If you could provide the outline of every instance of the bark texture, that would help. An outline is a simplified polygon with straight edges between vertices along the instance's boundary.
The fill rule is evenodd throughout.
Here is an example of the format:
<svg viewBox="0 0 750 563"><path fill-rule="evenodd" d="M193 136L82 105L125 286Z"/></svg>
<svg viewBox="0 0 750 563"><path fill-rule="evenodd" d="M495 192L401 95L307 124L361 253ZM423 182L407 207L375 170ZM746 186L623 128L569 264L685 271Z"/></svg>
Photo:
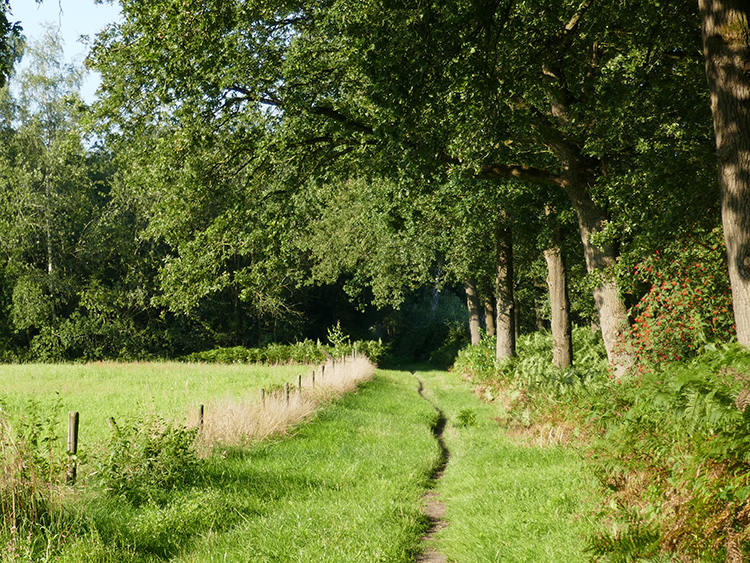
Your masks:
<svg viewBox="0 0 750 563"><path fill-rule="evenodd" d="M490 337L495 337L495 307L493 301L493 299L489 297L484 297L484 304L485 326L486 334Z"/></svg>
<svg viewBox="0 0 750 563"><path fill-rule="evenodd" d="M465 284L465 288L469 320L469 325L471 344L476 346L480 341L480 303L476 285L473 281L467 281Z"/></svg>
<svg viewBox="0 0 750 563"><path fill-rule="evenodd" d="M549 248L544 251L544 257L548 268L547 283L550 298L551 314L551 329L553 340L553 363L557 368L564 369L571 366L573 362L573 355L572 332L570 316L570 304L568 290L568 282L566 266L561 247L562 234L558 225L553 223ZM552 216L552 212L548 211L548 216Z"/></svg>
<svg viewBox="0 0 750 563"><path fill-rule="evenodd" d="M620 347L623 332L628 324L627 311L616 282L606 271L616 265L617 249L611 245L599 246L592 241L592 235L602 231L607 218L606 214L592 199L586 187L590 182L575 176L563 185L576 210L588 273L598 276L600 281L592 291L599 318L601 333L607 352L609 362L616 376L620 377L629 370L633 362L633 358Z"/></svg>
<svg viewBox="0 0 750 563"><path fill-rule="evenodd" d="M750 3L746 0L699 0L707 79L709 87L716 142L722 202L722 217L727 253L738 342L750 348L750 32L748 28L750 21Z"/></svg>
<svg viewBox="0 0 750 563"><path fill-rule="evenodd" d="M496 290L496 334L497 338L496 351L496 359L501 360L510 358L515 355L516 344L515 339L515 325L513 279L512 236L510 228L503 226L497 228L497 267Z"/></svg>

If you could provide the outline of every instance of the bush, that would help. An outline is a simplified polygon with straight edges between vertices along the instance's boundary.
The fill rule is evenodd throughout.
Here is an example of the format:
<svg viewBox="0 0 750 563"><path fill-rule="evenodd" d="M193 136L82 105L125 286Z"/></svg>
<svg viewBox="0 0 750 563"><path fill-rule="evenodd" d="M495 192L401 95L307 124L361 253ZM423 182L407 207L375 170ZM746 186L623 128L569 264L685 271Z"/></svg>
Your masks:
<svg viewBox="0 0 750 563"><path fill-rule="evenodd" d="M630 312L633 322L620 345L635 357L638 373L661 367L667 363L695 357L707 345L725 342L728 334L734 334L734 324L724 242L721 228L707 233L694 233L690 236L679 238L670 244L662 253L658 252L633 266L631 291L637 293L645 288L645 294Z"/></svg>
<svg viewBox="0 0 750 563"><path fill-rule="evenodd" d="M660 553L675 554L680 560L733 561L750 545L750 411L750 352L731 345L703 355L687 364L675 364L667 369L644 374L638 381L611 384L607 398L601 398L597 407L599 414L592 420L598 435L587 456L605 497L600 512L604 531L590 542L593 555L624 561L655 556Z"/></svg>
<svg viewBox="0 0 750 563"><path fill-rule="evenodd" d="M134 504L149 502L161 503L167 498L171 490L185 487L193 483L198 474L201 463L194 447L198 429L189 430L183 427L170 425L158 418L146 418L133 425L121 428L114 427L109 447L109 454L104 462L103 473L107 490L110 494L124 498Z"/></svg>
<svg viewBox="0 0 750 563"><path fill-rule="evenodd" d="M291 363L312 364L325 362L328 356L339 358L356 352L367 356L372 362L377 364L384 356L387 350L386 346L380 341L357 341L353 343L346 341L339 343L335 346L325 346L318 342L307 340L290 345L270 344L263 348L247 348L240 346L228 348L217 348L206 351L193 353L182 358L182 361L191 362L222 363L228 364L241 363L287 364Z"/></svg>

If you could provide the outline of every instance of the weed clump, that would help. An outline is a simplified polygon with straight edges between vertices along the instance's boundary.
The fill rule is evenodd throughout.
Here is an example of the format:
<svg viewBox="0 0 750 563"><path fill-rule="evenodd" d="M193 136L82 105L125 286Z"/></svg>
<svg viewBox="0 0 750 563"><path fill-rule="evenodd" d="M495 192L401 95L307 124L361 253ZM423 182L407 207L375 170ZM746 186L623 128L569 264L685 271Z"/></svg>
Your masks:
<svg viewBox="0 0 750 563"><path fill-rule="evenodd" d="M109 453L103 464L103 473L106 489L112 495L121 497L136 505L151 501L158 504L163 503L171 491L188 486L195 481L200 469L200 460L195 449L197 430L168 424L156 416L142 419L133 424L122 428L114 427L109 446Z"/></svg>
<svg viewBox="0 0 750 563"><path fill-rule="evenodd" d="M59 435L56 420L60 411L59 402L45 417L41 414L38 405L32 402L18 419L12 422L4 409L0 408L0 543L6 544L6 549L0 556L0 560L23 561L35 560L40 552L61 541L64 516L61 507L62 488L65 471L65 458L59 447Z"/></svg>

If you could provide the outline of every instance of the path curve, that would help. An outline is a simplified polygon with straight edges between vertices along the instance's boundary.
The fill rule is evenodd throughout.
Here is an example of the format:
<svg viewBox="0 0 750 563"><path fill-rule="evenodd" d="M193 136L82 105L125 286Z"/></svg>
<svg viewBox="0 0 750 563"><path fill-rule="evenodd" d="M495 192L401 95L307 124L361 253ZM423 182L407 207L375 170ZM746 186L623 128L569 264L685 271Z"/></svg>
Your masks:
<svg viewBox="0 0 750 563"><path fill-rule="evenodd" d="M433 488L435 484L442 476L450 458L450 453L443 439L443 434L447 421L444 413L424 395L424 383L417 377L419 395L425 400L431 404L438 414L438 418L431 430L440 448L440 458L430 475L431 487L423 497L424 503L423 512L429 519L431 524L426 535L422 538L422 542L430 542L437 531L445 528L447 524L444 519L445 513L445 505L440 496ZM432 547L427 547L424 552L417 557L416 563L447 563L446 559L442 554Z"/></svg>

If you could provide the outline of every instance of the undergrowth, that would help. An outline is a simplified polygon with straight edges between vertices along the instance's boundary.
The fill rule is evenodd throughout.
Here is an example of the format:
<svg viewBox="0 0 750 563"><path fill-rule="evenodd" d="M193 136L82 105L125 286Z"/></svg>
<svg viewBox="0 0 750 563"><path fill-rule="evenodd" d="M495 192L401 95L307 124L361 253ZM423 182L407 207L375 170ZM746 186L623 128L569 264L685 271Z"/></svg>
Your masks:
<svg viewBox="0 0 750 563"><path fill-rule="evenodd" d="M689 361L666 364L617 380L607 374L605 353L585 329L574 330L576 367L560 371L551 366L551 338L543 333L520 338L517 359L497 364L494 360L494 344L490 339L461 353L454 369L476 382L482 395L503 407L498 421L512 434L539 443L571 442L584 453L588 470L598 479L603 500L595 515L600 524L598 532L590 538L588 550L592 560L619 562L639 561L742 562L750 558L750 408L750 352L736 345L704 346L703 353Z"/></svg>
<svg viewBox="0 0 750 563"><path fill-rule="evenodd" d="M61 504L66 463L66 458L60 449L59 404L51 411L43 414L36 403L30 402L22 416L11 418L0 404L0 541L5 547L0 553L0 561L8 562L23 561L46 561L45 555L54 549L62 540L70 524Z"/></svg>
<svg viewBox="0 0 750 563"><path fill-rule="evenodd" d="M516 357L501 362L495 361L495 342L493 338L484 338L479 344L460 351L453 370L474 383L484 398L498 403L501 407L498 421L511 432L539 444L564 442L580 431L588 409L585 402L609 382L606 353L599 337L586 328L576 328L572 333L576 352L575 366L562 371L552 366L552 342L550 333L539 332L521 336L518 341Z"/></svg>
<svg viewBox="0 0 750 563"><path fill-rule="evenodd" d="M704 354L688 363L677 363L634 380L611 386L608 395L600 397L596 414L590 422L595 431L588 453L589 464L608 495L608 503L601 508L602 532L591 541L591 553L615 561L632 561L664 555L674 555L684 561L741 562L749 556L750 524L750 411L746 408L750 392L750 353L733 344Z"/></svg>
<svg viewBox="0 0 750 563"><path fill-rule="evenodd" d="M288 345L280 344L270 344L262 348L248 348L240 346L227 348L221 347L205 351L193 353L182 358L186 362L197 362L230 364L237 363L256 363L276 365L281 364L313 364L325 362L328 357L341 358L348 356L354 353L363 355L376 364L382 360L387 350L386 346L380 341L370 341L340 342L335 345L324 345L317 341L307 340Z"/></svg>

